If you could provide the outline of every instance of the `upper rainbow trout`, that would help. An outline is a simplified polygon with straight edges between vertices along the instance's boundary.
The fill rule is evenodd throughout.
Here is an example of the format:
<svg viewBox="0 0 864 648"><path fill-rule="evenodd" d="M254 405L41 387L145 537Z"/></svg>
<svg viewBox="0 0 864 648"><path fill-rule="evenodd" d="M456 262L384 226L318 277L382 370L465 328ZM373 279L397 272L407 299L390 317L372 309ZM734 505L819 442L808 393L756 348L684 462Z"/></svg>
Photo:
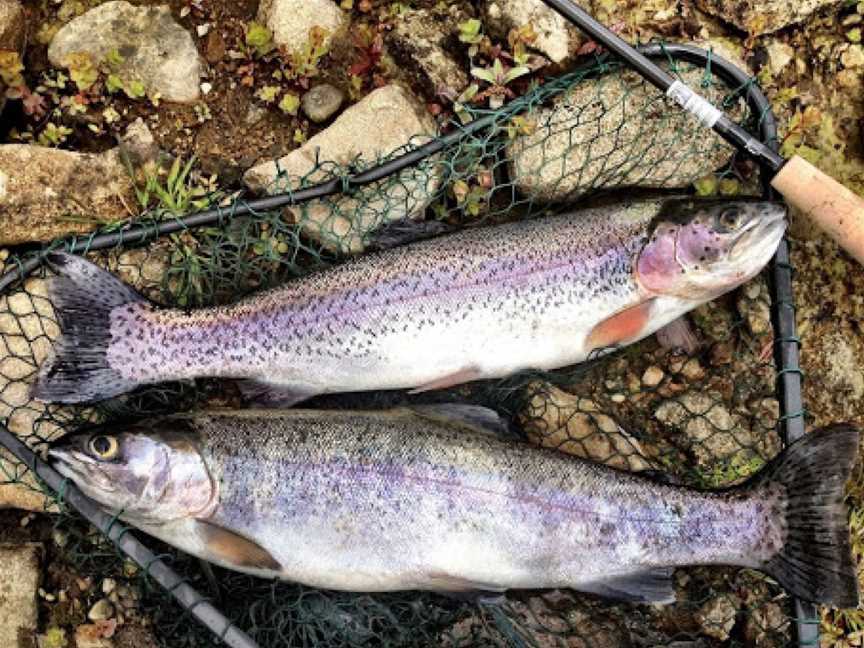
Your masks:
<svg viewBox="0 0 864 648"><path fill-rule="evenodd" d="M494 432L477 430L475 421L491 427L497 420L490 411L461 405L373 413L288 410L200 412L83 434L50 451L58 469L112 513L187 552L226 567L261 576L282 578L324 588L358 591L418 589L452 591L566 587L636 601L668 602L674 599L670 568L688 565L732 565L764 570L801 599L844 607L856 607L858 599L843 493L857 451L858 431L846 425L809 433L744 486L714 493L669 486L551 451L507 440Z"/></svg>
<svg viewBox="0 0 864 648"><path fill-rule="evenodd" d="M108 398L144 384L197 377L249 378L260 400L287 405L320 393L405 388L434 389L482 378L502 377L524 369L551 369L586 360L592 352L640 340L695 307L730 290L756 275L772 256L785 230L785 206L767 201L679 201L632 203L487 228L472 229L364 256L228 306L186 312L158 308L97 267L73 255L53 254L48 259L61 276L53 281L50 298L57 309L63 335L54 358L43 365L33 394L44 401L79 402Z"/></svg>

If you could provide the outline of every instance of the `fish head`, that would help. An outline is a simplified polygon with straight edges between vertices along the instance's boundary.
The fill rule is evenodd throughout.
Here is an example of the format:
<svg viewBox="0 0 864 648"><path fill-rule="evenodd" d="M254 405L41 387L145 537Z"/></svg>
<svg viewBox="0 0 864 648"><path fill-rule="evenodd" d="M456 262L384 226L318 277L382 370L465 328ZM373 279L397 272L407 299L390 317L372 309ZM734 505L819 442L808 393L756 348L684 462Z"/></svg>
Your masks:
<svg viewBox="0 0 864 648"><path fill-rule="evenodd" d="M772 258L785 232L787 209L783 203L752 199L718 200L681 199L666 202L653 222L646 242L638 256L636 272L640 284L653 293L700 301L713 299L755 277Z"/></svg>
<svg viewBox="0 0 864 648"><path fill-rule="evenodd" d="M191 436L169 421L150 428L139 425L116 428L105 427L67 437L48 451L55 468L88 496L114 514L135 522L159 524L189 517L207 517L215 505L216 489L205 462Z"/></svg>

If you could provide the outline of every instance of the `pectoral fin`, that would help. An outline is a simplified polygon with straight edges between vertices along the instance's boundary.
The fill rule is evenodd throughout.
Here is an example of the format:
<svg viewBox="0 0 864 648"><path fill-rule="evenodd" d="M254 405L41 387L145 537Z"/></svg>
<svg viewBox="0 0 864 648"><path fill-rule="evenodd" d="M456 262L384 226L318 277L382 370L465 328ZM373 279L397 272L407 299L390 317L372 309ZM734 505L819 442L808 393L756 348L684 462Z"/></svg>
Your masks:
<svg viewBox="0 0 864 648"><path fill-rule="evenodd" d="M647 326L654 300L650 299L635 306L626 309L597 324L587 337L585 347L588 351L608 348L624 344L637 339Z"/></svg>
<svg viewBox="0 0 864 648"><path fill-rule="evenodd" d="M640 603L655 603L668 604L676 602L676 597L672 577L674 570L670 568L659 568L624 576L615 577L580 585L576 588L581 591L629 602Z"/></svg>
<svg viewBox="0 0 864 648"><path fill-rule="evenodd" d="M416 394L435 390L444 389L465 383L480 379L482 374L479 368L471 367L450 374L426 384L418 387L409 393Z"/></svg>
<svg viewBox="0 0 864 648"><path fill-rule="evenodd" d="M217 559L227 564L237 567L275 571L281 571L282 567L268 551L255 542L216 524L203 520L196 520L196 529L204 545Z"/></svg>

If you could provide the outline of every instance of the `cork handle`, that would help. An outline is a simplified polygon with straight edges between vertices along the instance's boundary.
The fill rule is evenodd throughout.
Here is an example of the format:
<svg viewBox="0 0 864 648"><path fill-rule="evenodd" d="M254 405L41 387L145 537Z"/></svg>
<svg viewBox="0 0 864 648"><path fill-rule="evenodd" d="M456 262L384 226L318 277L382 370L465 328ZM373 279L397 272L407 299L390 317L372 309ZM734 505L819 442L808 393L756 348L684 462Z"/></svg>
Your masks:
<svg viewBox="0 0 864 648"><path fill-rule="evenodd" d="M832 237L852 256L860 263L864 264L864 199L824 173L802 158L797 156L788 161L774 179L771 185L786 199L789 204L802 212Z"/></svg>

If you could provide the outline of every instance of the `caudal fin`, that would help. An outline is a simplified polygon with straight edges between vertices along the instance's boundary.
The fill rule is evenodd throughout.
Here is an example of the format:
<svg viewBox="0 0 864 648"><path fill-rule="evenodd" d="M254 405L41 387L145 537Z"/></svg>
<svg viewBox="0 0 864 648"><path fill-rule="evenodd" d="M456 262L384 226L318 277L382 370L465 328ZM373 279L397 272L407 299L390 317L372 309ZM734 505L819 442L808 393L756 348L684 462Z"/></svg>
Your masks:
<svg viewBox="0 0 864 648"><path fill-rule="evenodd" d="M132 303L146 303L145 299L108 272L77 256L64 253L52 253L47 259L50 267L59 275L49 281L50 298L56 312L61 331L61 337L54 346L54 356L41 367L37 381L31 392L33 397L46 402L77 403L101 400L129 391L138 384L125 378L109 364L106 351L111 341L111 312L119 306Z"/></svg>
<svg viewBox="0 0 864 648"><path fill-rule="evenodd" d="M773 576L788 591L802 600L844 608L857 607L859 600L855 565L852 557L846 507L844 503L845 485L857 456L860 432L851 425L836 425L811 432L788 448L759 477L759 486L774 489L780 485L779 501L785 520L785 541L780 551L764 565L764 570Z"/></svg>

